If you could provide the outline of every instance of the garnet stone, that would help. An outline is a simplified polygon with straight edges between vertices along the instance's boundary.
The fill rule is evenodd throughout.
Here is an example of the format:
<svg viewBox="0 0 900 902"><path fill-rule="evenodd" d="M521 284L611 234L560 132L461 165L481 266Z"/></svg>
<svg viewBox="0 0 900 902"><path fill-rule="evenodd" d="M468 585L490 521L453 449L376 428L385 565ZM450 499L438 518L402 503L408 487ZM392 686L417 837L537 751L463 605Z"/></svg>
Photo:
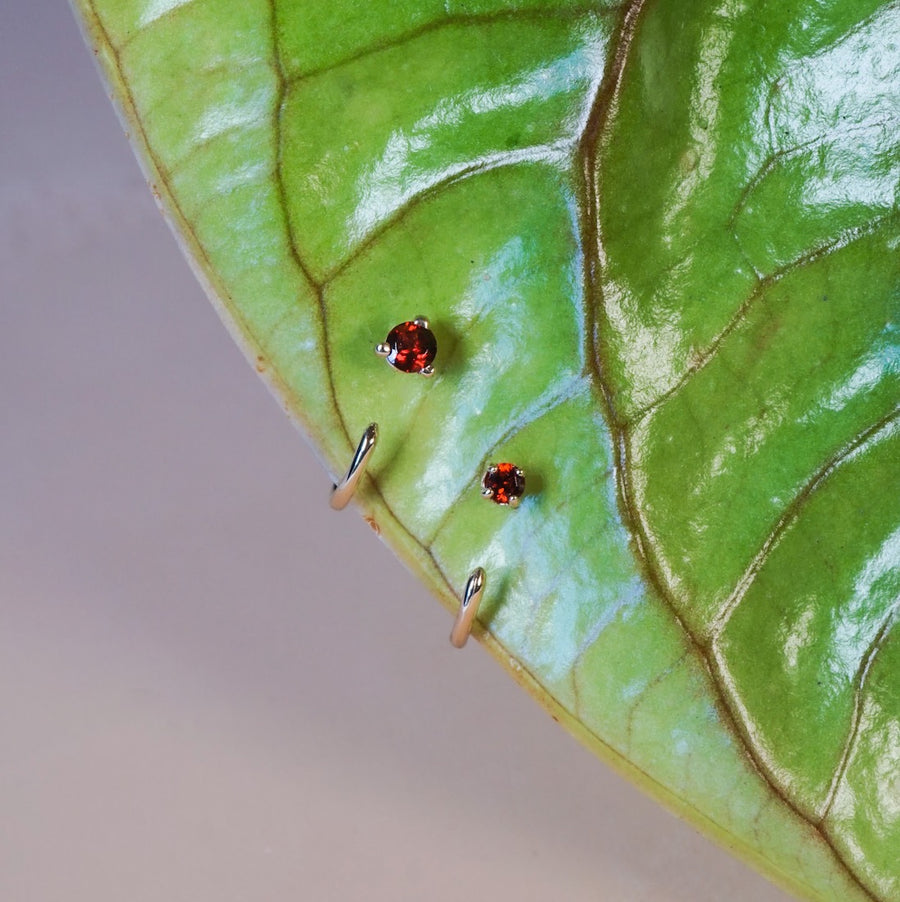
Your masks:
<svg viewBox="0 0 900 902"><path fill-rule="evenodd" d="M384 343L376 346L376 352L385 357L394 368L406 373L418 373L428 376L434 374L432 363L436 356L437 344L434 334L430 331L428 321L422 317L417 319L399 324L390 331Z"/></svg>
<svg viewBox="0 0 900 902"><path fill-rule="evenodd" d="M482 480L482 494L491 498L496 504L516 506L525 489L525 473L512 463L501 463L489 467Z"/></svg>

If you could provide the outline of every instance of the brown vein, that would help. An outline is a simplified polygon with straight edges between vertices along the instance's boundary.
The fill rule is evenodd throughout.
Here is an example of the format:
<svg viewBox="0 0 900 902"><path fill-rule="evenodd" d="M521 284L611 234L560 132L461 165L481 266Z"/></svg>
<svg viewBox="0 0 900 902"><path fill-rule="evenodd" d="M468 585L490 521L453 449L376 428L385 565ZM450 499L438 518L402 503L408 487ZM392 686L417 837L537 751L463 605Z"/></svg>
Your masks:
<svg viewBox="0 0 900 902"><path fill-rule="evenodd" d="M826 143L836 132L824 132L816 137L797 145L771 151L762 163L754 176L744 185L727 221L727 231L733 234L739 217L753 193L781 163L806 154L812 149ZM865 124L841 130L836 133L843 137L848 137L858 134L864 134L879 125L889 127L893 124L886 121ZM769 123L770 136L773 128Z"/></svg>
<svg viewBox="0 0 900 902"><path fill-rule="evenodd" d="M633 740L634 720L640 708L646 701L651 692L659 686L685 662L691 652L687 647L674 661L663 669L650 681L643 688L635 699L634 703L629 709L626 721L626 740L628 749L632 747Z"/></svg>
<svg viewBox="0 0 900 902"><path fill-rule="evenodd" d="M313 79L382 52L395 49L428 34L453 27L480 26L499 23L532 21L538 24L547 21L573 21L593 15L617 14L621 5L604 6L598 9L596 3L588 3L582 6L564 9L524 8L481 13L446 14L421 25L409 29L393 37L374 42L333 63L292 74L287 79L290 86L298 82Z"/></svg>
<svg viewBox="0 0 900 902"><path fill-rule="evenodd" d="M839 763L828 791L818 824L824 829L824 823L832 808L837 792L847 770L852 752L855 747L860 729L864 690L873 662L885 644L900 610L900 601L896 601L884 620L880 628L862 659L854 681L854 706L847 738Z"/></svg>
<svg viewBox="0 0 900 902"><path fill-rule="evenodd" d="M739 307L727 324L706 348L697 355L693 364L686 369L678 381L655 400L638 411L622 425L628 427L639 423L676 395L702 370L714 359L721 346L740 326L763 296L775 285L794 272L812 264L839 250L876 233L885 225L900 220L896 212L874 219L863 226L845 231L833 240L812 250L768 275L759 278L753 291Z"/></svg>
<svg viewBox="0 0 900 902"><path fill-rule="evenodd" d="M124 52L135 39L149 31L159 24L169 22L180 15L185 10L196 6L203 0L181 0L181 2L132 31L127 36L116 49L119 52ZM107 33L106 38L110 47L114 48Z"/></svg>
<svg viewBox="0 0 900 902"><path fill-rule="evenodd" d="M614 119L618 106L621 87L640 15L649 0L633 0L625 14L614 58L595 101L581 144L584 185L587 207L583 229L585 261L586 296L594 300L595 316L591 329L596 376L605 398L608 420L616 448L618 494L623 521L633 538L636 558L646 578L692 645L696 654L709 674L711 694L725 724L729 725L768 788L800 821L811 825L828 849L834 860L866 897L875 900L875 896L839 852L828 834L810 821L778 784L766 766L740 713L726 689L726 679L715 657L686 624L668 590L645 525L633 498L626 430L617 415L611 391L605 381L600 330L604 324L603 294L601 272L606 258L599 229L600 185L596 165L598 152L606 137L605 126ZM732 332L749 308L746 303L726 329ZM724 337L719 337L716 348Z"/></svg>
<svg viewBox="0 0 900 902"><path fill-rule="evenodd" d="M182 235L186 236L201 265L202 272L210 281L210 287L207 292L210 296L221 297L224 306L226 298L229 314L242 333L252 339L261 351L251 328L222 282L212 277L215 271L207 251L195 238L190 220L183 209L173 189L170 172L155 155L131 88L125 77L120 52L113 43L101 16L96 9L94 0L83 0L85 13L99 34L111 57L121 86L121 110L135 129L135 133L146 153L146 162L150 170L147 175L157 193L156 183L162 186L172 216ZM286 397L290 393L275 373L271 378L281 394Z"/></svg>
<svg viewBox="0 0 900 902"><path fill-rule="evenodd" d="M412 195L374 228L336 265L321 276L321 283L323 287L334 281L355 263L391 229L397 226L422 204L434 199L450 188L476 175L516 165L542 162L552 158L555 153L559 153L562 146L569 145L571 140L551 143L534 145L514 151L506 151L484 157L435 182Z"/></svg>
<svg viewBox="0 0 900 902"><path fill-rule="evenodd" d="M795 523L809 499L843 464L860 452L864 453L866 446L877 444L883 437L891 432L891 427L900 417L900 407L893 410L854 438L828 459L812 477L794 496L739 580L734 590L713 619L710 630L710 637L713 642L717 641L735 611L740 604L762 568L787 531Z"/></svg>
<svg viewBox="0 0 900 902"><path fill-rule="evenodd" d="M314 280L299 254L289 220L283 176L281 123L288 86L285 78L278 39L277 0L268 0L271 14L270 27L272 38L272 51L279 83L278 100L273 126L275 133L277 151L276 180L292 255L314 289L318 301L323 339L323 355L332 406L343 433L348 449L352 451L358 438L352 437L341 407L338 402L334 383L333 364L328 336L327 314L323 287ZM420 546L430 565L448 594L460 597L430 549L422 546L418 539L393 511L375 478L367 474L365 478L372 492L397 525L408 538Z"/></svg>

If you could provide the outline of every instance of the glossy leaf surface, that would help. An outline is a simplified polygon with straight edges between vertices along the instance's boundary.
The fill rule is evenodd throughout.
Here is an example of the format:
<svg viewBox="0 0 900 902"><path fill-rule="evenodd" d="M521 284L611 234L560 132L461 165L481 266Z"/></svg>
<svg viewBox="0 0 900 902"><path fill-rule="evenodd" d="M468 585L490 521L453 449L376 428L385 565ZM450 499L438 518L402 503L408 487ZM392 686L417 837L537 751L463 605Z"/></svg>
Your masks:
<svg viewBox="0 0 900 902"><path fill-rule="evenodd" d="M307 0L80 0L81 11L157 190L237 338L339 474L367 422L378 420L382 435L359 499L372 523L449 606L475 566L484 566L491 582L480 617L485 640L514 674L586 743L685 816L801 895L834 899L899 898L900 827L900 515L897 504L900 268L900 15L896 4L874 0L643 3L507 2L328 4ZM440 343L433 380L395 373L371 351L393 324L426 314ZM485 464L503 458L528 470L529 492L515 513L484 502L478 490Z"/></svg>

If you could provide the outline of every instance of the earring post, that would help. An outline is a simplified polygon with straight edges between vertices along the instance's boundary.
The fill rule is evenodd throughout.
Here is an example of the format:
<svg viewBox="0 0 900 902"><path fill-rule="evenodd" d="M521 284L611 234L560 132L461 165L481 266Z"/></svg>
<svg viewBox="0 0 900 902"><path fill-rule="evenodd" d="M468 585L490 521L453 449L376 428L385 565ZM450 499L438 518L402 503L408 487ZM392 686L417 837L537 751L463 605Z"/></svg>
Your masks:
<svg viewBox="0 0 900 902"><path fill-rule="evenodd" d="M462 649L468 640L481 600L484 591L486 580L485 571L479 566L472 572L467 581L455 622L450 635L451 644L456 648Z"/></svg>
<svg viewBox="0 0 900 902"><path fill-rule="evenodd" d="M342 481L333 487L330 500L330 507L335 510L341 510L345 508L354 495L359 481L364 472L370 456L377 441L378 428L376 423L371 423L363 433L346 475Z"/></svg>

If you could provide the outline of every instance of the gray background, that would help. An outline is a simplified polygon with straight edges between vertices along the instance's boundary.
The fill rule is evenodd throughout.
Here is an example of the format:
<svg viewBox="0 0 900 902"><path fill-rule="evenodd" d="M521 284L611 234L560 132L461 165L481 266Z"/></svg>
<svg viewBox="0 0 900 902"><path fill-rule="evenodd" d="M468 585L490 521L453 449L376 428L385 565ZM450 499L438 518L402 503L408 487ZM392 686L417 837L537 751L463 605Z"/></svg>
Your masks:
<svg viewBox="0 0 900 902"><path fill-rule="evenodd" d="M786 897L622 781L555 725L474 643L459 654L447 642L450 619L376 539L352 509L338 515L327 509L328 479L219 324L155 208L67 7L59 0L3 0L0 16L0 736L0 898L6 902L201 902L382 899L653 900L778 900Z"/></svg>

